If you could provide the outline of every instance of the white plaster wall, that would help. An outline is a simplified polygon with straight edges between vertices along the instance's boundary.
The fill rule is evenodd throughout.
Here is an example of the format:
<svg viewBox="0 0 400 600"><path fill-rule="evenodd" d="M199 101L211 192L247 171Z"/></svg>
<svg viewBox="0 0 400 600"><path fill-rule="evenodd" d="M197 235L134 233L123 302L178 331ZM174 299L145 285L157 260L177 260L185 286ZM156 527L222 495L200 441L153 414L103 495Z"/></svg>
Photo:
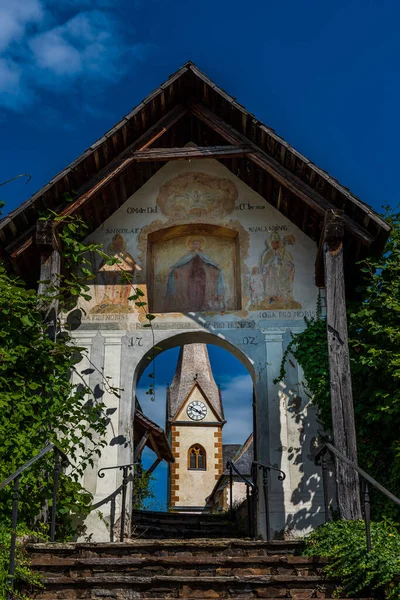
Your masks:
<svg viewBox="0 0 400 600"><path fill-rule="evenodd" d="M289 527L299 534L319 523L321 485L319 471L314 467L309 449L311 441L318 431L315 416L301 388L295 388L302 376L297 367L284 384L274 384L290 331L300 331L304 326L303 317L315 314L318 291L314 283L314 268L317 246L288 220L217 161L203 160L199 161L168 163L100 227L89 238L108 247L117 233L122 235L126 243L126 251L137 261L134 283L146 292L146 262L147 234L175 224L193 223L218 224L240 231L241 239L247 240L241 248L241 274L242 310L222 313L159 314L153 324L153 332L144 327L143 310L135 308L133 302L129 312L96 313L92 310L103 294L99 286L92 289L93 299L90 303L83 301L82 325L74 334L77 342L91 348L99 345L99 335L104 345L103 362L104 374L111 376L114 384L121 387L121 399L106 395L107 407L111 410L108 445L96 467L111 466L131 462L133 457L132 436L133 403L138 365L153 347L195 342L216 343L231 351L244 362L251 372L255 383L258 460L271 462L286 473L285 482L279 482L273 471L270 477L270 502L272 530L277 532ZM222 217L203 214L201 218L172 219L160 211L156 201L161 186L179 173L200 172L234 181L239 193L234 211ZM253 266L259 263L267 239L274 230L296 237L290 249L295 265L293 295L302 309L268 310L250 311L249 277ZM103 481L88 471L84 482L95 495L95 503L102 502L110 491L119 485L121 478L119 471L109 471ZM301 406L293 412L291 401L295 389L300 389ZM263 500L260 494L259 529L262 534L265 523ZM107 519L107 509L105 504L101 509ZM206 485L202 480L195 487ZM191 433L188 427L185 436Z"/></svg>

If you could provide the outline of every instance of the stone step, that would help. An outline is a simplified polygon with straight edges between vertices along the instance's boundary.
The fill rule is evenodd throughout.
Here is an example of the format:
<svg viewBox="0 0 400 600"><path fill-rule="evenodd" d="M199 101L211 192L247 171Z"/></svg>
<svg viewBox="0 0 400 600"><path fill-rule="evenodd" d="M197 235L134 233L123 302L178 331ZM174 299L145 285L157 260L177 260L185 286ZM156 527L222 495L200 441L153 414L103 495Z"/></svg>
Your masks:
<svg viewBox="0 0 400 600"><path fill-rule="evenodd" d="M239 557L225 556L212 556L207 554L194 556L149 556L143 557L73 558L57 557L46 555L35 557L31 562L33 568L45 576L54 577L67 575L72 577L87 576L94 576L100 573L121 573L134 575L139 577L166 574L174 576L232 576L255 575L321 575L323 566L328 562L324 559L317 559L299 556L243 556Z"/></svg>
<svg viewBox="0 0 400 600"><path fill-rule="evenodd" d="M281 597L293 598L297 600L316 597L317 589L320 598L331 597L334 591L334 585L325 581L323 577L314 575L304 576L278 575L261 576L257 575L200 577L158 575L150 577L142 577L120 574L98 574L86 577L68 577L64 576L54 577L48 576L43 579L46 589L35 594L36 600L46 600L50 597L59 599L74 598L79 599L100 597L111 597L119 600L154 597L169 598L233 598L237 596L252 598Z"/></svg>
<svg viewBox="0 0 400 600"><path fill-rule="evenodd" d="M132 515L132 537L136 537L157 539L186 538L185 539L207 537L219 538L228 537L242 537L242 533L235 522L226 518L226 515L210 515L182 513L172 513L148 511L134 511Z"/></svg>
<svg viewBox="0 0 400 600"><path fill-rule="evenodd" d="M154 525L163 526L167 528L174 527L183 527L203 529L216 529L235 528L237 523L229 521L217 521L204 522L194 519L189 521L179 518L166 520L153 518L141 519L132 519L132 524L141 526Z"/></svg>
<svg viewBox="0 0 400 600"><path fill-rule="evenodd" d="M142 525L137 525L133 524L132 533L132 537L138 537L150 539L187 539L210 538L218 539L227 537L232 538L242 538L243 536L242 532L234 527L228 528L224 528L220 527L214 528L209 527L205 528L190 528L186 526L180 526L150 525L140 524Z"/></svg>
<svg viewBox="0 0 400 600"><path fill-rule="evenodd" d="M44 543L28 544L27 549L32 560L44 556L80 558L99 557L117 557L176 556L194 556L207 554L211 556L243 556L288 555L299 553L304 544L300 541L290 540L268 542L259 540L239 539L234 538L214 539L201 538L188 540L182 539L165 540L143 539L133 539L125 542L101 543L74 542L68 543Z"/></svg>
<svg viewBox="0 0 400 600"><path fill-rule="evenodd" d="M34 570L42 576L45 588L34 592L35 600L131 600L206 599L253 600L257 598L302 600L332 598L335 591L335 583L324 578L322 570L327 560L302 556L298 554L304 544L298 541L275 541L271 542L241 539L201 539L194 540L132 540L122 543L46 543L28 545L28 551Z"/></svg>
<svg viewBox="0 0 400 600"><path fill-rule="evenodd" d="M202 513L195 513L176 511L156 511L136 510L132 512L132 519L143 519L152 518L165 520L184 519L188 521L193 520L199 520L203 522L210 522L225 521L229 522L229 517L227 513L218 514Z"/></svg>

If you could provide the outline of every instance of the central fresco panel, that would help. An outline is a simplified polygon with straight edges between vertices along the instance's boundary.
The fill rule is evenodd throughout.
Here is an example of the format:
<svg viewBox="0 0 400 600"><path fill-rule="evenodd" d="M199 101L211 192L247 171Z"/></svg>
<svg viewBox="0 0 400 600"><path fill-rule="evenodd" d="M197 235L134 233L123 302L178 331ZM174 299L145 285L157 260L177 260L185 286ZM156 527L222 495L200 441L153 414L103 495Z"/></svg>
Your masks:
<svg viewBox="0 0 400 600"><path fill-rule="evenodd" d="M153 244L152 255L153 259L151 271L153 276L151 309L156 313L179 312L183 313L190 312L221 311L238 309L236 292L235 269L235 241L231 238L213 236L187 235Z"/></svg>
<svg viewBox="0 0 400 600"><path fill-rule="evenodd" d="M205 313L213 317L219 314L218 323L223 328L226 321L250 319L254 327L266 319L275 321L300 320L315 313L317 290L314 283L313 267L316 251L315 244L287 219L216 160L209 159L182 163L170 162L161 169L93 234L94 241L102 243L107 253L120 261L114 266L93 256L96 277L91 301L82 301L83 321L120 321L120 328L134 329L141 326L144 310L130 300L135 286L143 290L149 309L160 317L153 325L156 329L159 320L190 321L195 313Z"/></svg>

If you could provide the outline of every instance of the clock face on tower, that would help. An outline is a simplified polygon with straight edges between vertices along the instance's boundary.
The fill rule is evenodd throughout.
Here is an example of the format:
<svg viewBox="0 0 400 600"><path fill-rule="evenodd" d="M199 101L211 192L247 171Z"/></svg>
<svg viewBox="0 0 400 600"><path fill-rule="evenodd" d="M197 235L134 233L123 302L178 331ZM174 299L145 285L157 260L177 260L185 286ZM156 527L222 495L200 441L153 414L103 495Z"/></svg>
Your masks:
<svg viewBox="0 0 400 600"><path fill-rule="evenodd" d="M205 404L203 402L199 401L191 401L187 408L187 413L190 419L197 421L204 419L207 413L207 408Z"/></svg>

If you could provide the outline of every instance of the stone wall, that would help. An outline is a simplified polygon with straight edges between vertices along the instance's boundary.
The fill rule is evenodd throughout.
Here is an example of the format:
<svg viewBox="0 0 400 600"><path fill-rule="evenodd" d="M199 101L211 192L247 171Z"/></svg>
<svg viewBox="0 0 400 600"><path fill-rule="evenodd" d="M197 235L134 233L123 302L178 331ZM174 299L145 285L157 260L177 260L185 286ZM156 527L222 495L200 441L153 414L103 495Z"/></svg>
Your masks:
<svg viewBox="0 0 400 600"><path fill-rule="evenodd" d="M302 375L298 365L291 359L285 383L275 384L284 351L293 333L303 330L305 317L315 315L318 290L314 283L314 266L317 248L299 229L217 161L202 160L189 162L170 162L162 168L91 236L90 240L102 243L106 251L120 260L118 271L96 259L95 266L98 275L92 286L92 300L81 304L82 315L80 327L74 333L77 343L87 348L90 359L122 390L120 400L106 394L105 399L110 412L108 445L92 471L87 470L84 483L95 496L95 502L101 502L120 484L121 476L118 471L109 471L103 480L96 478L97 468L130 462L133 456L132 427L136 383L147 362L146 357L155 345L164 349L192 342L216 344L233 353L249 370L255 387L258 460L272 462L287 474L283 484L272 475L270 485L271 524L276 532L288 527L301 534L320 522L322 499L320 476L312 460L312 450L317 432L315 414L301 384ZM157 313L152 332L145 327L147 308L138 308L130 298L133 286L140 288L149 304L169 311ZM193 298L186 289L196 289L199 297L194 311L190 309ZM262 501L259 513L260 528L264 520ZM195 267L194 257L200 257L201 268ZM102 524L95 536L104 536ZM100 508L107 519L107 505ZM186 309L179 312L179 303Z"/></svg>

